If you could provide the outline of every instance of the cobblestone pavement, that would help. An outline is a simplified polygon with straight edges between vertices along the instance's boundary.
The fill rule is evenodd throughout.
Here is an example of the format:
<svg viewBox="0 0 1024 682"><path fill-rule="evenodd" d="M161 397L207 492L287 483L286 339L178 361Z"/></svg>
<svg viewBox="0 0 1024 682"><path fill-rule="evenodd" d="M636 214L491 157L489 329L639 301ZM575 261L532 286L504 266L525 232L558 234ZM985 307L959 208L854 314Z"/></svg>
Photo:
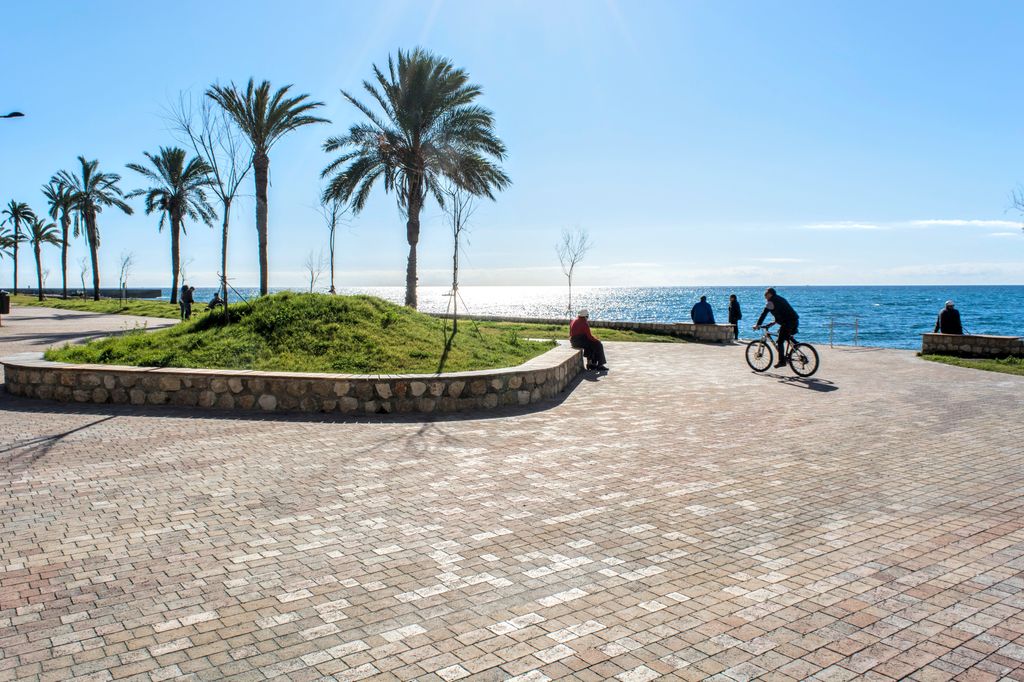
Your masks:
<svg viewBox="0 0 1024 682"><path fill-rule="evenodd" d="M1024 422L1024 379L927 363L905 351L823 348L820 378L797 382L788 371L755 376L744 364L741 346L608 344L611 374L582 381L562 401L546 409L421 423L226 415L158 408L86 407L0 397L0 678L107 680L226 679L618 680L684 679L971 680L1024 679Z"/></svg>

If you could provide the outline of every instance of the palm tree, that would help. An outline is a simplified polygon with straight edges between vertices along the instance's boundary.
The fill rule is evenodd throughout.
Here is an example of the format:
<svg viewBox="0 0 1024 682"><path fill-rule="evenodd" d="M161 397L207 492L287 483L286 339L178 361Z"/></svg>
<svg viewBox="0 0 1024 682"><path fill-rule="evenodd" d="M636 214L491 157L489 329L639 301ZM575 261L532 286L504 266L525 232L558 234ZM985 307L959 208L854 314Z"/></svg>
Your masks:
<svg viewBox="0 0 1024 682"><path fill-rule="evenodd" d="M44 300L41 261L41 245L46 244L61 245L61 239L54 223L47 223L38 218L33 218L29 225L28 240L33 247L37 272L38 287L37 292L39 301Z"/></svg>
<svg viewBox="0 0 1024 682"><path fill-rule="evenodd" d="M216 213L207 200L205 190L212 182L210 175L211 167L197 156L186 163L186 153L183 149L161 147L158 155L144 153L151 163L152 168L133 163L127 164L128 168L139 173L156 184L148 188L133 190L127 194L127 199L145 195L145 211L147 215L157 211L161 213L159 227L160 231L169 218L171 232L171 259L172 271L171 304L177 304L180 251L180 234L185 232L184 221L186 217L211 225Z"/></svg>
<svg viewBox="0 0 1024 682"><path fill-rule="evenodd" d="M507 149L494 132L492 112L473 103L482 91L479 86L468 83L468 74L446 60L417 47L411 52L398 51L397 64L389 57L387 75L374 65L375 84L364 80L363 87L379 105L384 115L380 116L343 89L342 95L365 115L370 122L353 125L346 136L328 138L324 145L325 152L342 151L321 173L325 177L332 175L324 196L350 202L356 214L363 208L373 184L382 176L386 193L396 190L398 205L407 217L406 231L409 248L406 281L406 305L416 308L416 251L420 230L419 217L429 192L443 208L444 196L439 181L444 178L473 195L494 199L493 191L504 189L511 180L489 156L500 162Z"/></svg>
<svg viewBox="0 0 1024 682"><path fill-rule="evenodd" d="M230 86L213 85L206 92L207 96L216 102L234 121L252 145L252 161L254 172L256 196L256 216L260 269L260 293L265 296L268 292L267 238L268 234L267 216L268 210L267 192L270 148L285 134L302 126L318 123L330 123L327 119L312 116L308 113L322 106L322 102L306 101L309 96L305 94L294 97L286 97L291 85L284 86L271 95L269 81L263 81L257 87L251 77L243 94L233 82Z"/></svg>
<svg viewBox="0 0 1024 682"><path fill-rule="evenodd" d="M100 282L98 264L98 251L100 239L97 217L104 207L115 207L130 215L134 210L123 201L124 195L117 184L120 180L119 174L99 172L97 160L87 161L82 155L77 158L81 166L79 175L63 169L51 180L66 187L72 196L71 201L74 208L84 223L87 240L90 252L93 280L94 300L99 300Z"/></svg>
<svg viewBox="0 0 1024 682"><path fill-rule="evenodd" d="M35 214L26 203L11 200L6 208L0 214L6 217L2 224L10 224L11 228L4 233L5 240L12 252L13 266L13 293L18 294L18 244L25 241L25 236L21 230L21 224L27 224L35 218Z"/></svg>
<svg viewBox="0 0 1024 682"><path fill-rule="evenodd" d="M74 210L71 193L68 188L58 183L52 181L41 188L49 204L49 216L55 220L60 220L61 230L61 263L62 285L62 298L67 299L67 255L69 243L68 238L72 223L72 214ZM78 237L78 225L76 220L74 231L74 236Z"/></svg>

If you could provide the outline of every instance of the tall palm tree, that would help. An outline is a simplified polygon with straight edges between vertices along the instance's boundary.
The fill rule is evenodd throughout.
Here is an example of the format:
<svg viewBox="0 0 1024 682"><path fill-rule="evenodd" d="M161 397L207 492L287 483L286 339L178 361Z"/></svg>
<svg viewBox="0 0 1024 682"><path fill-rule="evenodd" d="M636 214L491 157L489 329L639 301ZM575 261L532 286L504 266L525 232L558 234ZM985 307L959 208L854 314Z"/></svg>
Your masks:
<svg viewBox="0 0 1024 682"><path fill-rule="evenodd" d="M260 269L260 293L265 296L268 292L268 273L267 250L268 227L267 222L268 207L267 194L270 149L284 134L303 126L318 123L330 123L327 119L312 116L308 113L322 106L322 102L307 101L308 95L304 94L293 97L286 97L291 85L284 86L271 95L269 81L263 81L257 86L251 77L243 94L233 82L228 86L213 85L206 92L207 96L216 102L234 121L252 145L252 161L254 172L256 196L256 216Z"/></svg>
<svg viewBox="0 0 1024 682"><path fill-rule="evenodd" d="M18 294L18 256L19 244L25 241L25 235L20 228L22 224L27 224L37 216L26 203L11 200L8 205L0 214L5 216L3 224L11 224L10 228L5 234L5 240L10 246L13 262L13 293Z"/></svg>
<svg viewBox="0 0 1024 682"><path fill-rule="evenodd" d="M100 237L97 217L104 207L115 207L130 215L134 210L123 201L124 195L117 184L120 180L119 174L99 172L98 160L87 161L82 155L78 157L81 168L78 174L63 170L53 177L53 181L66 187L72 195L72 205L84 224L91 260L94 300L99 300L100 282L98 264L98 250L100 243Z"/></svg>
<svg viewBox="0 0 1024 682"><path fill-rule="evenodd" d="M60 221L61 231L61 265L62 287L62 298L67 299L67 256L69 244L69 234L72 224L72 214L74 210L71 193L68 188L51 180L48 184L43 186L42 191L49 204L48 214L52 219ZM73 236L78 237L78 226L76 221Z"/></svg>
<svg viewBox="0 0 1024 682"><path fill-rule="evenodd" d="M170 222L171 236L171 258L172 272L171 303L176 305L177 301L180 255L180 234L185 233L184 222L186 217L211 225L216 213L207 200L205 189L213 183L210 174L212 169L206 162L197 157L186 162L186 153L184 149L161 147L158 156L144 152L153 168L133 163L126 164L128 168L139 173L156 184L148 188L133 190L127 194L127 199L145 195L145 211L147 215L157 211L161 213L159 227L161 232L166 220Z"/></svg>
<svg viewBox="0 0 1024 682"><path fill-rule="evenodd" d="M408 251L405 305L416 308L416 251L420 230L420 213L430 193L443 208L444 195L439 181L444 178L473 195L494 199L493 192L507 187L511 180L495 162L504 159L506 148L494 131L493 112L473 103L482 92L479 86L468 83L468 74L447 60L417 48L410 52L397 51L397 64L389 57L387 75L374 65L375 84L364 80L363 87L380 106L382 117L343 89L342 95L366 116L370 123L353 124L347 135L329 138L324 145L325 152L343 152L323 170L323 177L331 176L324 196L350 202L356 214L363 208L373 184L382 177L386 193L395 190L399 208L406 214Z"/></svg>
<svg viewBox="0 0 1024 682"><path fill-rule="evenodd" d="M33 248L37 273L37 280L38 286L37 293L39 302L44 300L41 262L41 246L44 244L61 245L61 238L54 223L48 223L38 218L34 218L29 222L28 239Z"/></svg>

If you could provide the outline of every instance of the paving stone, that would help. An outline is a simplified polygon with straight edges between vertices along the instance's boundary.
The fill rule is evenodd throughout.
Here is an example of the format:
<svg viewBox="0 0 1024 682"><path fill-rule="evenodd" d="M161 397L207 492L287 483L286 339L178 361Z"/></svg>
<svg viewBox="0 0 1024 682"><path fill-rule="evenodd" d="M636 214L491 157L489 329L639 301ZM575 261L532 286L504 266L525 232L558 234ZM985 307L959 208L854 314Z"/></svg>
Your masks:
<svg viewBox="0 0 1024 682"><path fill-rule="evenodd" d="M61 404L0 395L0 679L318 679L656 679L1017 679L1024 664L1024 421L1024 379L926 363L907 351L821 347L821 375L804 382L784 372L753 375L744 364L741 345L608 344L611 373L579 384L561 399L540 409L500 408L484 417L392 418L279 414L215 414L189 407ZM129 319L32 309L3 318L0 356L122 329ZM241 391L241 385L191 384L201 405ZM425 380L401 387L416 399L456 400ZM160 377L146 377L127 391L136 404L161 390ZM357 400L336 386L337 399ZM360 400L406 398L376 394ZM470 381L458 393L481 390Z"/></svg>

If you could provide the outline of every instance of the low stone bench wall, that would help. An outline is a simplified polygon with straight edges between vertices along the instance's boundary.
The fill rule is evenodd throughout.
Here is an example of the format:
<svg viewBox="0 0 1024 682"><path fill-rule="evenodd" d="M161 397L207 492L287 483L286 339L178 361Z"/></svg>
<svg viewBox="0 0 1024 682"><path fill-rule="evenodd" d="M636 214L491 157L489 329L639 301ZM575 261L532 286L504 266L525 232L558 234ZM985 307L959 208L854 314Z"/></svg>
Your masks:
<svg viewBox="0 0 1024 682"><path fill-rule="evenodd" d="M927 333L922 335L922 354L934 354L976 358L1004 358L1010 356L1024 357L1024 340L1018 337L986 335L960 335Z"/></svg>
<svg viewBox="0 0 1024 682"><path fill-rule="evenodd" d="M517 367L433 375L353 375L172 368L153 368L49 362L36 353L0 359L4 367L6 390L15 395L77 403L149 405L170 405L201 408L365 414L400 413L445 413L492 409L501 406L525 406L547 400L562 392L584 367L580 350L559 346Z"/></svg>
<svg viewBox="0 0 1024 682"><path fill-rule="evenodd" d="M590 328L605 328L643 333L662 334L704 342L726 343L734 339L733 325L724 324L664 323L619 321L587 320ZM481 321L507 322L558 325L565 326L567 338L569 321L563 318L539 318L472 315L465 318ZM432 314L437 317L447 317L443 314Z"/></svg>

